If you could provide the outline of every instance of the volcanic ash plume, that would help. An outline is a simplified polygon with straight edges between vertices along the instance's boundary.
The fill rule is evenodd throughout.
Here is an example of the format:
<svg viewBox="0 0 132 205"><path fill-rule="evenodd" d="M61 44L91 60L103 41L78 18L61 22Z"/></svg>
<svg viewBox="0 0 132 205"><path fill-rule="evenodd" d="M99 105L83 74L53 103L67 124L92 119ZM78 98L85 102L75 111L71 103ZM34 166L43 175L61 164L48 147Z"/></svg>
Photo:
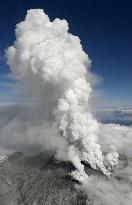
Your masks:
<svg viewBox="0 0 132 205"><path fill-rule="evenodd" d="M25 20L16 25L16 40L13 47L12 45L7 51L8 63L17 79L23 80L26 79L31 79L26 81L30 84L32 80L32 85L35 85L36 78L40 82L41 88L44 92L42 105L47 108L50 117L46 118L51 122L52 120L52 126L56 126L58 130L58 134L67 140L67 146L64 152L64 157L61 151L57 150L56 157L65 160L67 159L73 163L77 170L71 173L73 177L81 181L87 176L84 170L84 166L80 163L83 161L90 164L92 168L101 170L104 174L109 175L109 173L103 163L103 157L98 140L98 135L99 129L98 122L94 119L89 111L89 100L91 93L91 89L90 84L87 80L90 74L89 67L90 69L90 61L87 54L83 50L78 37L68 33L68 25L66 20L55 19L55 20L51 22L46 14L40 9L28 10ZM36 95L35 91L33 95Z"/></svg>

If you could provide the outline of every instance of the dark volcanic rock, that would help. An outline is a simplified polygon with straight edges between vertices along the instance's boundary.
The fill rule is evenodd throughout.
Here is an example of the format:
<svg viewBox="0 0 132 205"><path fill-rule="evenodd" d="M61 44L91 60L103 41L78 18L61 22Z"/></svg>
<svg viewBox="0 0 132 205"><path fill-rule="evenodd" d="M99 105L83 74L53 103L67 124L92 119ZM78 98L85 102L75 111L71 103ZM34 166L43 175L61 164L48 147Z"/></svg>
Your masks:
<svg viewBox="0 0 132 205"><path fill-rule="evenodd" d="M28 157L24 156L21 152L13 154L7 160L0 164L0 205L74 205L72 204L79 205L86 205L86 197L83 192L78 192L74 187L74 182L68 177L68 173L75 168L69 163L56 161L53 157L48 155L45 153L41 153L36 156L32 156Z"/></svg>

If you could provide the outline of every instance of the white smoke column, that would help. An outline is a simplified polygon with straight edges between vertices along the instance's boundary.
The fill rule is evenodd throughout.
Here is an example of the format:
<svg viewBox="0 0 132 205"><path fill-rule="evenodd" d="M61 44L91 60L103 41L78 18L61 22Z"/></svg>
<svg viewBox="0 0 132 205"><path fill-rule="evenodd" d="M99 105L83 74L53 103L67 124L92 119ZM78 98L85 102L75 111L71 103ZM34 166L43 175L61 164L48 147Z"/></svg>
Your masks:
<svg viewBox="0 0 132 205"><path fill-rule="evenodd" d="M52 23L42 9L34 9L28 11L25 19L26 20L16 25L16 40L13 47L12 45L7 51L8 63L11 68L12 72L16 75L18 79L32 79L33 83L37 79L39 80L43 90L47 90L43 97L47 103L48 111L52 113L49 114L58 128L58 134L65 138L68 142L67 153L68 160L70 160L78 170L78 173L73 171L72 175L76 178L77 175L86 175L84 171L84 167L81 163L82 160L90 164L92 168L101 170L105 174L109 174L103 163L103 158L99 143L98 142L98 134L99 130L98 123L92 116L89 110L88 102L92 91L89 82L87 81L89 73L90 61L87 54L83 50L78 37L68 33L68 25L66 20L55 19ZM58 150L56 157L62 157Z"/></svg>
<svg viewBox="0 0 132 205"><path fill-rule="evenodd" d="M119 155L115 146L111 146L109 147L110 151L110 152L105 155L104 159L104 163L108 170L113 170L115 166L116 167L118 165L118 161Z"/></svg>

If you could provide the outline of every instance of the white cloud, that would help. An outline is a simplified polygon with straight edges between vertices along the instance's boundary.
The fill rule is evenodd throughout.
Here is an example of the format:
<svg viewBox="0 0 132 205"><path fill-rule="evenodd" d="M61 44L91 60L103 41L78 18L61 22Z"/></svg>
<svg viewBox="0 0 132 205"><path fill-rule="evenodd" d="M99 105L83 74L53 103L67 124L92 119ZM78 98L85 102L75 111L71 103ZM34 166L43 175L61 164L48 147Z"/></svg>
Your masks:
<svg viewBox="0 0 132 205"><path fill-rule="evenodd" d="M126 155L132 157L132 149L131 151L132 143L132 127L122 126L114 124L100 124L100 132L99 134L100 142L104 151L108 151L112 145L113 146L116 147L116 148L118 152Z"/></svg>
<svg viewBox="0 0 132 205"><path fill-rule="evenodd" d="M110 178L110 179L99 176L90 176L86 182L78 188L82 190L86 193L88 198L87 200L87 204L96 205L131 205L132 199L132 189L131 185L125 182Z"/></svg>

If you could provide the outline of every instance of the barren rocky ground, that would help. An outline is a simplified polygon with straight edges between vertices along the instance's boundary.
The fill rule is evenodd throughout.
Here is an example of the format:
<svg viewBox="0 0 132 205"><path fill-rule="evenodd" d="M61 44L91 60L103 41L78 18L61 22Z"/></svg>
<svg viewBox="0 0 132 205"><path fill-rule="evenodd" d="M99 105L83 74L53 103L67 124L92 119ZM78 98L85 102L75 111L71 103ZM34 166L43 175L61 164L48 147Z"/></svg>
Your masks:
<svg viewBox="0 0 132 205"><path fill-rule="evenodd" d="M72 180L69 175L69 172L75 168L68 162L60 162L55 160L52 153L50 157L48 153L40 153L35 156L25 156L22 152L18 152L9 156L5 161L0 164L0 205L74 205L86 205L87 196L83 192L75 190L75 186L78 182ZM101 175L100 171L93 170L89 167L85 165L85 171L90 175ZM127 166L127 158L125 158L120 156L119 166L123 167ZM117 180L121 180L123 178L114 174L113 177L117 178Z"/></svg>
<svg viewBox="0 0 132 205"><path fill-rule="evenodd" d="M73 168L71 164L62 162L60 163L54 160L53 156L47 156L41 153L36 156L28 157L24 156L24 154L20 153L16 153L11 155L7 160L0 164L0 205L41 205L45 204L50 205L71 205L75 204L80 205L84 205L86 201L86 198L83 193L77 191L74 187L74 183L68 175L69 171Z"/></svg>

